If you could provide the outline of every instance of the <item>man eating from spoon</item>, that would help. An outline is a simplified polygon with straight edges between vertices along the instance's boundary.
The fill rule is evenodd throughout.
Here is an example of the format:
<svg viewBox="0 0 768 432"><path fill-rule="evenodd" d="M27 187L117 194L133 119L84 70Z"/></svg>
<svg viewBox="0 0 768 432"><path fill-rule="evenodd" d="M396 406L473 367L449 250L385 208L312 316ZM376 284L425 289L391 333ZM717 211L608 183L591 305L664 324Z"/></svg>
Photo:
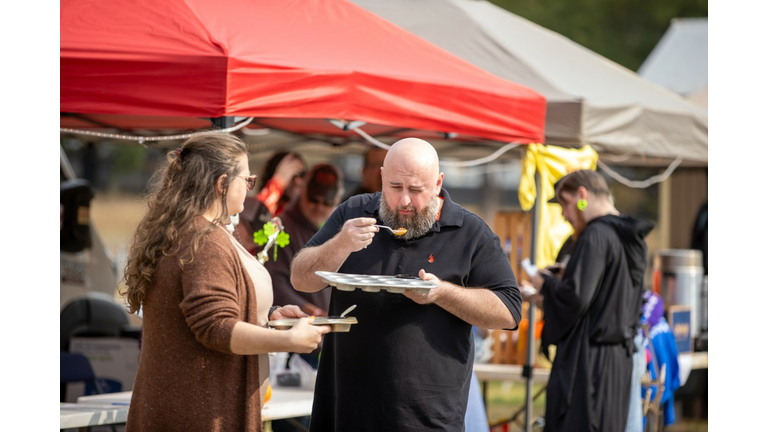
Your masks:
<svg viewBox="0 0 768 432"><path fill-rule="evenodd" d="M426 294L350 291L332 290L329 314L337 315L352 304L357 304L354 315L359 322L347 333L330 333L325 338L318 370L310 431L423 431L428 430L463 431L474 353L471 327L516 329L520 318L521 298L514 275L498 238L481 218L453 202L445 189L436 151L427 141L409 137L392 144L382 167L382 192L355 196L340 205L322 228L293 259L290 280L296 289L314 293L327 287L314 271L377 275L411 274L438 285ZM376 228L375 223L408 230L403 236L396 236Z"/></svg>

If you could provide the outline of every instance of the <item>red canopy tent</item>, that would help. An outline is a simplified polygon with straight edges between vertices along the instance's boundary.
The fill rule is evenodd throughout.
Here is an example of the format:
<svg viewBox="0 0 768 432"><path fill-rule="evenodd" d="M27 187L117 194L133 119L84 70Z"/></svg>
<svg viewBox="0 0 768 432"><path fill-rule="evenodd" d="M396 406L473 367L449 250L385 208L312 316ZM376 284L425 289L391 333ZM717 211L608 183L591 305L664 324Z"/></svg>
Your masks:
<svg viewBox="0 0 768 432"><path fill-rule="evenodd" d="M154 128L161 124L184 128L200 126L198 118L255 117L259 125L299 133L348 134L324 119L343 119L367 122L361 129L380 135L399 127L427 134L453 133L462 138L526 143L543 141L545 99L535 91L492 75L345 0L226 0L116 0L110 1L62 0L60 16L60 106L62 127L93 127L101 122L121 128ZM65 113L87 114L89 122L70 117Z"/></svg>

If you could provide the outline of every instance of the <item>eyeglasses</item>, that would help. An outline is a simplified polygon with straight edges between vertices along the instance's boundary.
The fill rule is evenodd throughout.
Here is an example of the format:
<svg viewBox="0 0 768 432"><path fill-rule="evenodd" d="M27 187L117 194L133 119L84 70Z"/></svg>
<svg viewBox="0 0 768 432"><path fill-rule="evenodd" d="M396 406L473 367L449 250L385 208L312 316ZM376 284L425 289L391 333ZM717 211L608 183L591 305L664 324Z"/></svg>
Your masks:
<svg viewBox="0 0 768 432"><path fill-rule="evenodd" d="M250 176L238 176L236 177L243 178L246 182L246 186L248 191L249 191L254 189L256 185L256 180L257 176L256 175L252 175Z"/></svg>

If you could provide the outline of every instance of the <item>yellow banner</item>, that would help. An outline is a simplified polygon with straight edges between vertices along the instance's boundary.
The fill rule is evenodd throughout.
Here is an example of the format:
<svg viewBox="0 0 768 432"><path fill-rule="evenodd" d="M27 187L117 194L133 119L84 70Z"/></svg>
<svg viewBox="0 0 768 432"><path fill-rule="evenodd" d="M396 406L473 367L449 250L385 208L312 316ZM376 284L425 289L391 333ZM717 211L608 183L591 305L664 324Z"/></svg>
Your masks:
<svg viewBox="0 0 768 432"><path fill-rule="evenodd" d="M537 222L536 251L535 263L540 268L554 263L559 249L572 232L572 227L563 219L560 205L546 202L554 196L554 183L568 173L583 169L597 170L598 153L587 145L579 149L574 149L538 144L529 144L522 165L522 175L519 190L519 201L523 210L527 211L533 208L537 195L535 175L538 170L541 186L541 200L542 204Z"/></svg>

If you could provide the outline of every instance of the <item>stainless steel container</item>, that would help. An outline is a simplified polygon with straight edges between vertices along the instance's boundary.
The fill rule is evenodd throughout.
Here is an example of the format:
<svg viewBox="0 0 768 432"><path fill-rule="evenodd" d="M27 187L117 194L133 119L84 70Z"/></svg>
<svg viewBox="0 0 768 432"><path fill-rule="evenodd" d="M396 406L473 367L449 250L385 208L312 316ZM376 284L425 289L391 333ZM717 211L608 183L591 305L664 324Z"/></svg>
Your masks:
<svg viewBox="0 0 768 432"><path fill-rule="evenodd" d="M706 313L701 307L706 307L706 303L702 301L703 297L702 287L704 274L702 252L698 250L678 249L667 249L659 252L656 257L654 265L661 275L659 293L662 297L666 308L675 305L684 305L690 307L691 315L691 337L696 338L701 334L702 324L706 327Z"/></svg>

